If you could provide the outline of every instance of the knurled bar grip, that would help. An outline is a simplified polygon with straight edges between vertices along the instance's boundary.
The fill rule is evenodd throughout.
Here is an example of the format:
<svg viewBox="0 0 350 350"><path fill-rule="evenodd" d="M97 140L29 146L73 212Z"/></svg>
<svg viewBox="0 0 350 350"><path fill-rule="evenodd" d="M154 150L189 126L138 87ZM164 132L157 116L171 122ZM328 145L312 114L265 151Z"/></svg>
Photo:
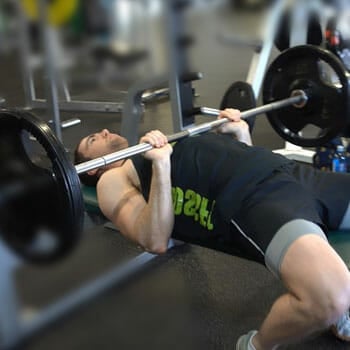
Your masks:
<svg viewBox="0 0 350 350"><path fill-rule="evenodd" d="M141 143L113 153L76 165L75 168L78 174L84 173L97 168L103 167L107 165L153 149L152 145L148 143ZM241 119L245 119L274 110L293 105L299 105L308 100L307 95L301 90L300 94L278 101L245 111L241 113ZM168 135L167 138L168 142L173 142L191 136L204 133L209 131L229 121L227 118L222 118L195 126L174 134ZM198 110L203 114L217 116L221 110L203 107Z"/></svg>

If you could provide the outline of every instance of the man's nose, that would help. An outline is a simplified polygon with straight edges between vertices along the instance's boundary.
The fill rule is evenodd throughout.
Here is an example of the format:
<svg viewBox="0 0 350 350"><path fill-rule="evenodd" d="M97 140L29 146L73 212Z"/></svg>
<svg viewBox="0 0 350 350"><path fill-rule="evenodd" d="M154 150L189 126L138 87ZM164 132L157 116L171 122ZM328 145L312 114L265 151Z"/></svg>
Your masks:
<svg viewBox="0 0 350 350"><path fill-rule="evenodd" d="M109 130L108 129L104 129L101 131L101 135L104 137L108 136L109 132Z"/></svg>

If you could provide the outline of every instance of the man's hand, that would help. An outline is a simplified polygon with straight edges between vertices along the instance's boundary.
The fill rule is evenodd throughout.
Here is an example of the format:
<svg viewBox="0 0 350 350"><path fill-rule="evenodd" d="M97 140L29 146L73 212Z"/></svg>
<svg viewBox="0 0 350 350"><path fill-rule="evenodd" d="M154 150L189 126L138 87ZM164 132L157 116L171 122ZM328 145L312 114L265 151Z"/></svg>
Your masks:
<svg viewBox="0 0 350 350"><path fill-rule="evenodd" d="M220 112L218 119L226 118L230 120L226 123L222 125L218 128L218 132L226 134L232 134L237 137L238 140L247 144L252 145L248 124L243 120L241 118L241 112L236 109L229 109L229 108Z"/></svg>
<svg viewBox="0 0 350 350"><path fill-rule="evenodd" d="M248 124L243 120L241 118L241 113L239 110L235 109L228 109L230 108L223 110L219 113L218 119L226 118L230 120L230 121L222 125L218 128L219 133L233 134L237 135L243 132L245 132L250 129L249 128Z"/></svg>
<svg viewBox="0 0 350 350"><path fill-rule="evenodd" d="M140 139L140 143L148 143L152 145L153 149L148 151L144 153L145 158L154 161L161 160L169 157L172 153L172 146L168 142L167 138L160 130L154 130L147 133Z"/></svg>

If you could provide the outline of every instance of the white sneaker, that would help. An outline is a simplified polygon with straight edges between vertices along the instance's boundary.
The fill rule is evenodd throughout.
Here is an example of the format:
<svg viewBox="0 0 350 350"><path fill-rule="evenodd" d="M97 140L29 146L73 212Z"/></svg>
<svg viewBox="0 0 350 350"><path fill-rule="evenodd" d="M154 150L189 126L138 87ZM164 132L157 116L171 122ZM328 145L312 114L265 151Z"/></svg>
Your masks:
<svg viewBox="0 0 350 350"><path fill-rule="evenodd" d="M246 334L242 335L238 340L236 344L236 350L254 350L254 346L253 348L250 344L250 340L257 332L256 330L252 330Z"/></svg>

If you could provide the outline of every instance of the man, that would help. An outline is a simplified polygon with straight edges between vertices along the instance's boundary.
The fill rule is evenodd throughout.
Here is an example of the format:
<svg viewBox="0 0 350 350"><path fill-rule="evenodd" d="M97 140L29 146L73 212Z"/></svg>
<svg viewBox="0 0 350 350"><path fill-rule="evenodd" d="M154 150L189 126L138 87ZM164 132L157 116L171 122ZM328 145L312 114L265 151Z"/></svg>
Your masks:
<svg viewBox="0 0 350 350"><path fill-rule="evenodd" d="M219 118L229 118L230 122L223 124L217 132L184 139L172 147L160 131L151 131L141 138L140 142L149 142L154 148L140 156L89 172L88 176L98 177L97 190L100 208L125 236L136 242L150 252L165 253L171 235L180 239L249 258L266 265L268 269L282 280L288 292L277 300L258 331L252 331L239 338L235 349L275 349L280 345L291 343L336 324L336 335L350 341L350 329L347 314L350 304L350 275L345 264L328 243L325 235L326 229L350 228L350 177L346 174L325 173L298 164L264 149L252 146L247 124L240 118L240 111L228 109L220 113ZM83 139L77 147L76 158L80 161L98 157L126 147L127 143L121 136L102 130Z"/></svg>

